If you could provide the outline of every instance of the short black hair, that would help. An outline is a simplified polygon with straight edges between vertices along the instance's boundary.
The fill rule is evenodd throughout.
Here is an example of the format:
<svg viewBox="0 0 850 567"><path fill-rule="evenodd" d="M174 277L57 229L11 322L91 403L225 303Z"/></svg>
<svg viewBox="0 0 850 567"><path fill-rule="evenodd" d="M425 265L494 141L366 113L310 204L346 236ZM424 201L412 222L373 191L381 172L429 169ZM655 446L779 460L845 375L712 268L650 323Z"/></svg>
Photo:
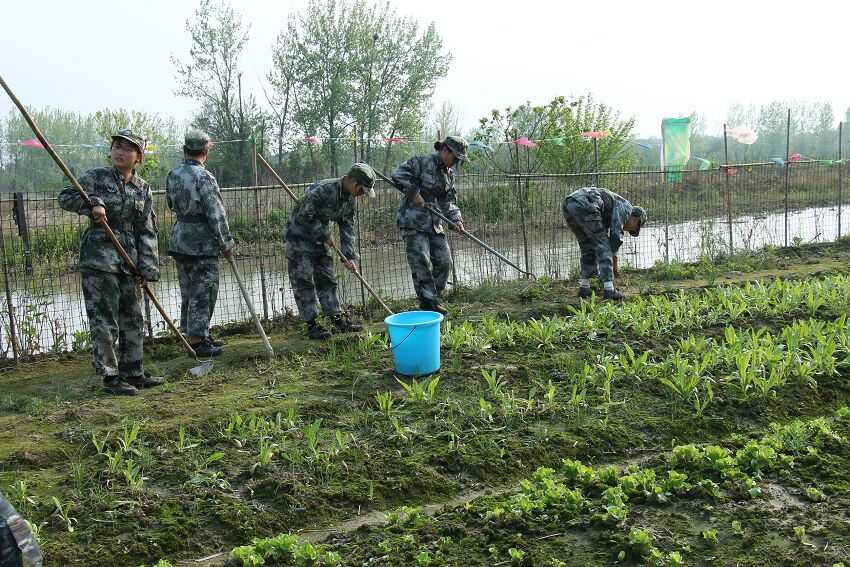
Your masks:
<svg viewBox="0 0 850 567"><path fill-rule="evenodd" d="M195 151L189 150L184 144L183 149L184 153L189 157L198 157L202 156L208 152L208 150L206 149Z"/></svg>

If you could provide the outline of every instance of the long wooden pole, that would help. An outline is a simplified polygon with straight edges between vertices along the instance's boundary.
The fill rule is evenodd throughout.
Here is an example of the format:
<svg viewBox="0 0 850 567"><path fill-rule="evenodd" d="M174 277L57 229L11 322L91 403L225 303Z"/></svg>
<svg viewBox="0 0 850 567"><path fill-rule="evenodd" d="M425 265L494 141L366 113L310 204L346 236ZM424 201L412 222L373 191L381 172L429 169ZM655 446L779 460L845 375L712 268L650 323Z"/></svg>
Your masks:
<svg viewBox="0 0 850 567"><path fill-rule="evenodd" d="M67 178L74 189L88 206L92 208L92 203L88 195L71 171L49 143L40 130L29 113L4 80L0 75L0 84L20 111L28 124L45 149ZM198 358L196 353L185 337L178 329L166 312L148 285L147 281L142 280L141 287L153 303L171 329L179 338L189 353L196 359ZM105 219L100 224L123 260L134 275L141 275L135 263L126 252Z"/></svg>
<svg viewBox="0 0 850 567"><path fill-rule="evenodd" d="M374 290L357 269L351 270L354 274L369 292L390 316L394 313ZM256 157L268 168L270 172L289 195L295 203L299 203L300 201L283 180L259 152ZM343 261L349 260L342 253L333 241L329 240L327 243L337 254Z"/></svg>
<svg viewBox="0 0 850 567"><path fill-rule="evenodd" d="M245 302L248 308L257 331L261 338L268 355L270 359L274 358L274 352L272 347L261 323L258 317L252 301L245 287L243 280L233 257L227 255L227 259L229 263Z"/></svg>
<svg viewBox="0 0 850 567"><path fill-rule="evenodd" d="M501 260L514 268L518 271L534 278L534 274L522 269L496 250L467 231L464 231L460 233L494 255ZM435 208L428 206L427 209L430 213L438 217L446 222L453 228L457 225L440 213ZM376 170L377 175L392 186L399 190L397 185L389 178L381 172Z"/></svg>

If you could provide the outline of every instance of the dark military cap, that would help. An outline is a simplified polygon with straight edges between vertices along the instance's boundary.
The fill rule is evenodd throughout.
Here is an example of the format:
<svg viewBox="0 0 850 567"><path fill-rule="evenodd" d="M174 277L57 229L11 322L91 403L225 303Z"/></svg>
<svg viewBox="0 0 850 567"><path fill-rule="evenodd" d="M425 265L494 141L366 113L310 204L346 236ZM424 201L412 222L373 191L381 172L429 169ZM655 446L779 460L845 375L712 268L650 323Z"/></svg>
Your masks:
<svg viewBox="0 0 850 567"><path fill-rule="evenodd" d="M111 136L111 140L121 139L125 140L135 145L140 153L144 154L146 143L146 139L142 136L129 129L122 129Z"/></svg>
<svg viewBox="0 0 850 567"><path fill-rule="evenodd" d="M466 151L468 148L468 144L465 139L459 136L448 136L441 142L436 142L434 145L435 149L438 151L445 147L455 155L458 161L467 161Z"/></svg>
<svg viewBox="0 0 850 567"><path fill-rule="evenodd" d="M359 185L363 187L366 195L370 197L375 197L375 192L374 187L376 179L376 175L372 167L366 163L354 163L347 174L347 175L356 181Z"/></svg>
<svg viewBox="0 0 850 567"><path fill-rule="evenodd" d="M207 149L210 145L211 141L209 136L205 132L198 130L191 130L186 133L184 140L184 149L191 152L200 152Z"/></svg>

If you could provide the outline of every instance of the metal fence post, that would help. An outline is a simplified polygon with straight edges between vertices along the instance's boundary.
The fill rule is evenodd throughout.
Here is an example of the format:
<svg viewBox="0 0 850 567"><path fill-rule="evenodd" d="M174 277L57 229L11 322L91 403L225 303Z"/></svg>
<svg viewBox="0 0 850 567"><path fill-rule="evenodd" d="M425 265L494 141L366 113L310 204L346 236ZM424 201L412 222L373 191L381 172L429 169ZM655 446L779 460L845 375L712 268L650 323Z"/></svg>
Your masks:
<svg viewBox="0 0 850 567"><path fill-rule="evenodd" d="M838 137L838 217L838 231L837 238L842 237L842 197L843 175L842 151L843 147L842 145L843 131L843 122L839 122Z"/></svg>
<svg viewBox="0 0 850 567"><path fill-rule="evenodd" d="M729 254L731 258L734 254L732 218L731 191L729 181L729 174L728 167L729 163L728 152L727 124L724 123L723 128L724 158L725 196L727 212L728 235L729 247Z"/></svg>
<svg viewBox="0 0 850 567"><path fill-rule="evenodd" d="M789 212L789 195L790 145L790 132L791 110L789 107L787 115L786 136L786 154L785 167L784 190L784 246L788 248L789 220L788 216Z"/></svg>
<svg viewBox="0 0 850 567"><path fill-rule="evenodd" d="M258 193L259 188L257 161L257 150L256 139L252 138L252 147L253 151L252 160L252 164L254 183L253 191L255 212L257 228L261 230L262 224L260 212ZM262 238L258 248L258 262L260 271L261 285L261 291L263 306L263 315L265 320L269 320L269 313L268 300L266 286L266 279L264 267Z"/></svg>
<svg viewBox="0 0 850 567"><path fill-rule="evenodd" d="M664 231L665 237L664 248L665 252L665 264L669 265L670 261L669 254L669 245L670 241L669 236L669 191L667 187L666 160L665 148L662 140L662 148L661 187L664 192L664 217L665 227Z"/></svg>
<svg viewBox="0 0 850 567"><path fill-rule="evenodd" d="M10 288L8 263L7 258L5 242L5 236L2 230L2 222L0 222L0 254L2 254L2 262L4 282L5 294L9 319L9 328L10 340L12 347L14 361L17 363L21 353L21 347L18 338L14 304Z"/></svg>
<svg viewBox="0 0 850 567"><path fill-rule="evenodd" d="M365 276L363 272L362 233L361 231L360 212L360 208L357 204L357 200L355 200L355 226L359 260L359 264L358 268L361 274ZM353 161L354 163L358 162L357 149L357 127L354 125L353 132ZM362 281L360 281L360 285L361 305L365 313L366 305L366 296L365 287ZM361 146L361 153L363 149Z"/></svg>

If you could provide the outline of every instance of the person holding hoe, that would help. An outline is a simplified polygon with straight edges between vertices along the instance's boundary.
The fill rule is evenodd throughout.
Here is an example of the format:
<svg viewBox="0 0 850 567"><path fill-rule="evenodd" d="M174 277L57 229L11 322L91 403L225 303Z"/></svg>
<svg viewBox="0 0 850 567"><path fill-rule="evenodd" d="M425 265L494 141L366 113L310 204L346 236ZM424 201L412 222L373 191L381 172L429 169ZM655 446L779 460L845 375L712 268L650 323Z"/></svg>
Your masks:
<svg viewBox="0 0 850 567"><path fill-rule="evenodd" d="M166 182L166 195L168 207L175 213L176 221L172 228L168 251L175 260L181 293L181 327L188 335L187 339L198 356L210 357L222 354L221 344L214 341L210 336L209 327L217 300L219 287L219 254L229 258L233 252L235 242L231 234L221 193L216 178L204 167L212 142L206 133L192 129L185 136L183 149L184 157L183 163L169 173Z"/></svg>
<svg viewBox="0 0 850 567"><path fill-rule="evenodd" d="M357 270L356 235L354 228L354 199L364 195L374 197L376 175L372 167L365 163L355 163L344 177L319 181L308 188L304 196L287 219L284 232L289 277L299 314L306 323L308 338L326 341L332 334L318 322L319 304L336 332L354 332L362 330L362 326L353 322L342 313L337 292L337 283L332 256L328 248L333 241L330 229L330 221L336 221L340 234L340 250L345 259L342 264L353 273Z"/></svg>
<svg viewBox="0 0 850 567"><path fill-rule="evenodd" d="M142 313L140 285L147 281L157 281L160 275L157 238L151 188L135 171L143 161L146 142L142 136L128 129L123 129L113 134L109 155L112 165L88 170L78 181L88 194L93 206L89 207L80 194L70 187L64 188L57 197L61 208L90 218L91 223L81 236L79 267L93 353L93 365L97 374L103 378L105 391L111 394L134 395L139 388L147 388L164 382L143 372L144 317ZM138 273L133 274L112 243L103 227L107 222L138 269Z"/></svg>
<svg viewBox="0 0 850 567"><path fill-rule="evenodd" d="M440 218L428 212L428 207L438 207L454 226L455 230L462 233L464 229L461 212L456 203L456 191L454 187L455 166L466 160L467 142L460 136L449 136L433 145L437 153L412 157L393 172L392 181L404 193L396 219L406 246L406 254L419 304L422 309L447 314L446 310L440 305L440 297L446 287L452 264L447 238Z"/></svg>

